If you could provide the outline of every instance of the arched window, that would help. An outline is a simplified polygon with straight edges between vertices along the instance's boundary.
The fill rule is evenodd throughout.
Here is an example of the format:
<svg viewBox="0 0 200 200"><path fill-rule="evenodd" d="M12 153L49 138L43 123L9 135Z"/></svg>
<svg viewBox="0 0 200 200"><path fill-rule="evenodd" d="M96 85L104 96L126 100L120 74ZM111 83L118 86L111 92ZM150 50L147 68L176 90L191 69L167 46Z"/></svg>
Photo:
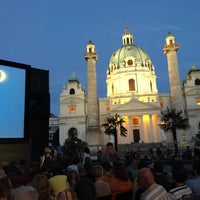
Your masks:
<svg viewBox="0 0 200 200"><path fill-rule="evenodd" d="M195 81L195 85L200 85L200 79L196 79Z"/></svg>
<svg viewBox="0 0 200 200"><path fill-rule="evenodd" d="M150 90L152 93L152 82L150 80Z"/></svg>
<svg viewBox="0 0 200 200"><path fill-rule="evenodd" d="M75 94L75 89L73 88L71 88L69 94L70 92L70 96L71 95Z"/></svg>
<svg viewBox="0 0 200 200"><path fill-rule="evenodd" d="M130 79L129 82L129 91L135 91L135 80L134 79Z"/></svg>
<svg viewBox="0 0 200 200"><path fill-rule="evenodd" d="M112 84L112 96L114 93L114 84Z"/></svg>

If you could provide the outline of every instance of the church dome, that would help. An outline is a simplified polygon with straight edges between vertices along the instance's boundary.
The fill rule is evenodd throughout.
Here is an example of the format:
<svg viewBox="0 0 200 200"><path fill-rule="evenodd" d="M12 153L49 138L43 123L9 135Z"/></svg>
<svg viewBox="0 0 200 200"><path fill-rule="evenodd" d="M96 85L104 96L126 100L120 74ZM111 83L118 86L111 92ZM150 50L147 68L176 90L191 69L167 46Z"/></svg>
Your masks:
<svg viewBox="0 0 200 200"><path fill-rule="evenodd" d="M133 43L133 36L130 32L127 26L126 27L125 32L122 38L123 44L123 46L113 53L110 59L109 70L108 68L108 73L112 73L114 71L113 70L131 66L138 67L144 67L144 70L146 70L145 67L152 71L154 70L154 67L151 60L149 56L145 50L137 46Z"/></svg>
<svg viewBox="0 0 200 200"><path fill-rule="evenodd" d="M115 51L112 55L110 59L109 66L107 70L107 77L106 81L107 87L107 97L117 97L137 95L149 94L151 95L157 93L156 78L154 67L152 62L149 56L145 50L141 48L134 44L133 40L133 36L129 30L127 25L124 33L122 36L122 43L123 43L122 47Z"/></svg>

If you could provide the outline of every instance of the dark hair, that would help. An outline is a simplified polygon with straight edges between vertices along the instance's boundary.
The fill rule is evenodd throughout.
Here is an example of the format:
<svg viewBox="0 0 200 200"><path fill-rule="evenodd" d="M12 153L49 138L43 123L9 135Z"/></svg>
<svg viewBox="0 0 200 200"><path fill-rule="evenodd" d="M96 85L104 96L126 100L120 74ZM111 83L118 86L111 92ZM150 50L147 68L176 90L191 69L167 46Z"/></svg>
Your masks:
<svg viewBox="0 0 200 200"><path fill-rule="evenodd" d="M102 161L102 166L104 170L109 171L112 169L112 166L110 162L108 161L104 161L103 163Z"/></svg>
<svg viewBox="0 0 200 200"><path fill-rule="evenodd" d="M193 163L193 170L195 170L198 176L199 174L200 176L200 160L195 160Z"/></svg>
<svg viewBox="0 0 200 200"><path fill-rule="evenodd" d="M128 180L128 171L127 171L125 162L122 160L118 161L117 161L113 163L113 173L114 177L115 177L121 180Z"/></svg>
<svg viewBox="0 0 200 200"><path fill-rule="evenodd" d="M164 166L162 161L156 160L153 165L153 169L154 173L163 173Z"/></svg>
<svg viewBox="0 0 200 200"><path fill-rule="evenodd" d="M0 178L0 197L8 198L6 197L10 196L11 187L11 183L9 181L7 177L2 177L4 178Z"/></svg>
<svg viewBox="0 0 200 200"><path fill-rule="evenodd" d="M106 145L108 148L108 146L112 146L113 148L113 143L112 142L108 142Z"/></svg>
<svg viewBox="0 0 200 200"><path fill-rule="evenodd" d="M172 166L172 175L174 179L177 183L184 183L187 179L188 178L186 169L184 167L182 164L183 163L177 162L179 163L174 163Z"/></svg>
<svg viewBox="0 0 200 200"><path fill-rule="evenodd" d="M83 151L88 154L90 154L90 149L86 146L85 146Z"/></svg>
<svg viewBox="0 0 200 200"><path fill-rule="evenodd" d="M80 200L95 200L96 198L96 193L95 186L93 182L87 178L82 178L76 183L75 188L75 192L77 196L77 199Z"/></svg>

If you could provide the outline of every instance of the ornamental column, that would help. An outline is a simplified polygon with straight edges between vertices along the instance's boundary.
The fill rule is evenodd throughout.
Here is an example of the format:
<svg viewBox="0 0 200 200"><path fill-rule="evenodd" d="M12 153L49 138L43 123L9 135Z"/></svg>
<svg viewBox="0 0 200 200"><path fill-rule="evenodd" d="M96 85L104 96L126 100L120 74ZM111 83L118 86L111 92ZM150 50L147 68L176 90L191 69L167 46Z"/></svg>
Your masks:
<svg viewBox="0 0 200 200"><path fill-rule="evenodd" d="M95 46L90 40L86 47L87 50L88 51L84 53L84 57L87 63L87 75L88 85L87 108L87 115L88 119L87 123L87 133L100 132L99 123L99 104L97 96L97 89L96 70L96 61L98 60L98 56L95 50Z"/></svg>
<svg viewBox="0 0 200 200"><path fill-rule="evenodd" d="M172 109L182 110L183 112L183 104L182 93L180 85L180 80L178 66L177 52L179 48L179 44L175 42L174 36L169 32L165 40L166 42L166 43L163 49L164 53L167 57L168 67L169 78L170 86L171 106Z"/></svg>

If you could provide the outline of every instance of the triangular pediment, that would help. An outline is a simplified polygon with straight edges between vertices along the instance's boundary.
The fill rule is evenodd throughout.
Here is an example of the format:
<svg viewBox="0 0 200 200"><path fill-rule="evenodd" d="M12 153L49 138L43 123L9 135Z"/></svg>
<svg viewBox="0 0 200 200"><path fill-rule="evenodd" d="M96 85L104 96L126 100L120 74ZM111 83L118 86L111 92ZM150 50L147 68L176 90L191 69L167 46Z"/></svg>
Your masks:
<svg viewBox="0 0 200 200"><path fill-rule="evenodd" d="M120 110L118 111L123 110L121 111L126 110L141 110L139 111L144 110L155 110L160 111L160 105L159 107L158 103L150 102L143 102L136 99L131 99L130 101L125 104L122 104L111 107L115 110Z"/></svg>

